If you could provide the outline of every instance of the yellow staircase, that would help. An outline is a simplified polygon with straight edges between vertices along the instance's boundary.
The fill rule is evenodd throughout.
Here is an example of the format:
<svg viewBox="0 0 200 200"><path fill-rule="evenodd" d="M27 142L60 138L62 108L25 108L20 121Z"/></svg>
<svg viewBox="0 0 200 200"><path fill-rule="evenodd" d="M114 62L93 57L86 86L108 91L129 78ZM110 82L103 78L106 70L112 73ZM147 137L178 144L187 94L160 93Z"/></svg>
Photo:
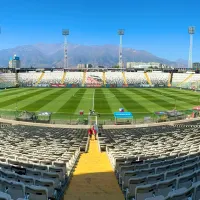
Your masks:
<svg viewBox="0 0 200 200"><path fill-rule="evenodd" d="M124 85L128 85L127 82L125 74L125 72L122 72L123 79L124 81Z"/></svg>
<svg viewBox="0 0 200 200"><path fill-rule="evenodd" d="M168 80L168 87L171 87L171 83L172 73L169 73Z"/></svg>
<svg viewBox="0 0 200 200"><path fill-rule="evenodd" d="M144 72L144 74L149 85L153 85L152 84L147 72Z"/></svg>
<svg viewBox="0 0 200 200"><path fill-rule="evenodd" d="M92 139L89 145L89 149L88 153L83 153L80 158L78 164L76 168L69 186L64 195L64 200L124 200L124 197L118 184L110 163L108 158L106 152L99 153L97 140Z"/></svg>
<svg viewBox="0 0 200 200"><path fill-rule="evenodd" d="M181 82L175 87L177 87L181 86L184 82L188 81L194 74L191 74L187 77Z"/></svg>
<svg viewBox="0 0 200 200"><path fill-rule="evenodd" d="M83 75L82 86L84 86L86 81L86 72L87 71L83 72Z"/></svg>
<svg viewBox="0 0 200 200"><path fill-rule="evenodd" d="M67 72L64 72L61 82L61 84L65 84L64 83L66 76Z"/></svg>
<svg viewBox="0 0 200 200"><path fill-rule="evenodd" d="M103 84L106 85L106 75L104 71L103 74Z"/></svg>
<svg viewBox="0 0 200 200"><path fill-rule="evenodd" d="M39 78L36 84L36 86L40 83L45 73L43 71Z"/></svg>

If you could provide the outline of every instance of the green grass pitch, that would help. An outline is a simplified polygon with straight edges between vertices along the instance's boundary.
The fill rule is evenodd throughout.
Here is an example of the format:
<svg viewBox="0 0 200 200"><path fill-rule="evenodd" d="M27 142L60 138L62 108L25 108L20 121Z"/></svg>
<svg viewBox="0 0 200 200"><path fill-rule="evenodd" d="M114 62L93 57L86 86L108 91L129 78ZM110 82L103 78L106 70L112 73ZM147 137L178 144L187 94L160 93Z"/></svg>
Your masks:
<svg viewBox="0 0 200 200"><path fill-rule="evenodd" d="M195 106L200 105L199 101L200 93L198 92L189 91L171 88L95 88L97 89L91 88L19 88L15 89L0 90L0 112L6 112L18 110L21 111L49 111L54 113L52 118L57 118L66 119L70 116L78 115L80 110L84 110L85 114L88 114L89 109L93 109L97 112L101 114L102 117L112 117L114 112L119 111L119 108L123 108L127 111L132 112L135 118L139 118L150 115L156 111L172 110L176 107L177 110L184 110L193 108Z"/></svg>

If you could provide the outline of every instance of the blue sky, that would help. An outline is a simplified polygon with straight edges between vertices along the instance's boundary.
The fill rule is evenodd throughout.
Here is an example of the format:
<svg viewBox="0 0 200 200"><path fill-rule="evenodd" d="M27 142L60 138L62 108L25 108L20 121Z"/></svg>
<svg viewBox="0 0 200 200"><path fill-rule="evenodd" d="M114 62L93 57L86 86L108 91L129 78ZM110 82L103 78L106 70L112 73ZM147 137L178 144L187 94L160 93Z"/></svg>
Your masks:
<svg viewBox="0 0 200 200"><path fill-rule="evenodd" d="M200 61L200 14L199 10L200 4L199 0L114 0L103 0L99 1L89 0L34 0L8 0L0 0L0 24L2 28L2 32L0 36L0 49L8 48L22 45L40 43L56 43L64 41L61 34L62 28L70 28L69 42L74 43L90 45L115 44L118 45L119 41L117 34L117 29L121 28L125 29L125 35L123 39L123 46L130 47L141 50L146 50L158 56L172 60L175 60L179 58L188 59L189 37L187 30L190 25L196 26L196 33L194 36L193 61Z"/></svg>

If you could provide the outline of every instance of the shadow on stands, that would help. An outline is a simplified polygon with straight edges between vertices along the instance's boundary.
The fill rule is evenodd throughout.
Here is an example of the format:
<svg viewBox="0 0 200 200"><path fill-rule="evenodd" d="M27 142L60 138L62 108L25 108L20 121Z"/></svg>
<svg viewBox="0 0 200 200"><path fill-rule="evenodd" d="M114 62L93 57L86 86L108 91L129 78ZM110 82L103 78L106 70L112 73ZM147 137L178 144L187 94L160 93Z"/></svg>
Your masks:
<svg viewBox="0 0 200 200"><path fill-rule="evenodd" d="M124 197L118 184L117 181L115 174L111 171L109 172L89 173L85 173L76 175L74 174L67 188L63 199L61 200L124 200ZM95 170L95 166L90 166L90 168L94 168Z"/></svg>

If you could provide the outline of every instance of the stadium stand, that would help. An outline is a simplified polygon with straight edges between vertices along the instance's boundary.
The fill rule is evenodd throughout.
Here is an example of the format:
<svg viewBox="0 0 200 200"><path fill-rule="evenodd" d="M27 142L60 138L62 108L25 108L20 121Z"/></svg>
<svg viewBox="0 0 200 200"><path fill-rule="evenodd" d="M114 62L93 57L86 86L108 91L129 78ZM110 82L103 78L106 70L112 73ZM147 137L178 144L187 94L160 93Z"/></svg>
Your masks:
<svg viewBox="0 0 200 200"><path fill-rule="evenodd" d="M200 151L199 147L200 139L199 133L200 131L199 121L195 120L195 125L187 123L180 123L174 126L168 125L135 128L109 129L99 129L100 134L97 140L91 140L90 143L88 153L81 154L81 151L85 151L88 143L87 131L83 129L55 128L36 126L29 126L19 125L0 127L0 199L39 199L43 200L55 198L62 194L66 188L66 184L71 179L69 186L65 194L64 199L93 199L103 198L112 200L117 199L121 200L123 197L119 190L112 174L112 167L122 191L125 199L138 200L166 200L168 199L199 200L200 196ZM73 178L71 178L73 172Z"/></svg>
<svg viewBox="0 0 200 200"><path fill-rule="evenodd" d="M148 85L148 83L144 75L144 72L127 72L125 73L126 77L127 83L129 86L136 86L136 87L144 85Z"/></svg>
<svg viewBox="0 0 200 200"><path fill-rule="evenodd" d="M0 200L4 195L6 196L10 195L10 197L5 197L5 199L24 199L45 200L50 198L59 199L58 197L64 192L65 186L70 177L77 160L79 158L81 150L85 150L87 143L87 133L85 130L41 127L27 126L15 125L17 126L11 126L0 128L0 136L1 140L0 145L0 191L7 193L7 195L4 194L0 195Z"/></svg>
<svg viewBox="0 0 200 200"><path fill-rule="evenodd" d="M123 85L124 83L124 81L123 76L121 72L112 72L108 71L107 73L106 71L106 83L109 84L119 86L119 87Z"/></svg>
<svg viewBox="0 0 200 200"><path fill-rule="evenodd" d="M157 86L155 87L163 86L161 87L170 85L169 80L169 73L160 72L149 72L145 74L144 72L118 72L114 71L114 72L110 71L104 72L76 72L78 71L73 72L53 71L54 72L49 71L41 72L31 71L26 73L20 72L17 74L18 80L20 86L24 86L35 87L33 86L41 87L45 87L57 84L74 85L78 87L80 86L93 87L99 87L107 84L110 85L114 85L117 87L122 87L123 85L127 85L131 87L140 87ZM199 74L175 73L174 72L172 82L172 86L177 87L183 86L192 83L197 83L200 79ZM2 76L2 72L0 76L4 83L4 85L8 84L10 86L16 86L16 78L14 73L4 73ZM145 77L148 76L148 78Z"/></svg>
<svg viewBox="0 0 200 200"><path fill-rule="evenodd" d="M148 198L155 199L176 199L175 197L180 195L180 199L187 199L191 196L191 199L200 199L199 192L199 169L200 164L199 159L200 152L199 151L199 142L200 140L199 135L200 127L193 128L189 127L157 126L159 127L154 127L131 129L122 129L118 130L114 129L102 130L102 138L99 138L101 147L106 147L108 155L116 174L119 183L127 199L133 199L140 200Z"/></svg>
<svg viewBox="0 0 200 200"><path fill-rule="evenodd" d="M182 73L174 73L173 76L172 82L172 86L179 87L183 85L184 83L188 82L188 81L193 75L194 74Z"/></svg>
<svg viewBox="0 0 200 200"><path fill-rule="evenodd" d="M80 85L82 84L83 76L83 72L67 72L67 76L65 77L64 84L75 84Z"/></svg>
<svg viewBox="0 0 200 200"><path fill-rule="evenodd" d="M156 72L150 72L152 73L148 73L148 75L151 81L152 85L157 86L167 86L168 82L169 73L168 75L168 73Z"/></svg>
<svg viewBox="0 0 200 200"><path fill-rule="evenodd" d="M103 81L103 73L101 72L87 72L86 75L85 85L88 87L93 87L91 86L96 87L100 87L104 84Z"/></svg>
<svg viewBox="0 0 200 200"><path fill-rule="evenodd" d="M171 83L169 81L169 73L159 71L147 72L142 71L134 72L123 72L119 71L93 72L86 71L88 72L69 71L65 72L61 71L49 71L47 70L43 72L35 71L13 73L0 73L0 87L2 88L11 87L15 87L18 82L19 86L38 87L47 87L58 84L69 86L78 87L82 86L87 87L97 87L109 85L112 85L116 87L123 87L124 85L132 87L163 87L171 86ZM200 86L199 85L200 78L199 74L181 73L173 73L172 78L172 87L181 87L191 89L194 85L196 88Z"/></svg>
<svg viewBox="0 0 200 200"><path fill-rule="evenodd" d="M187 82L185 83L192 82L196 82L200 80L200 78L199 74L192 74L192 76L184 82Z"/></svg>
<svg viewBox="0 0 200 200"><path fill-rule="evenodd" d="M26 86L33 87L35 86L42 73L43 72L39 72L31 71L30 72L22 73L18 73L18 77L19 85L23 87L23 86L26 87Z"/></svg>
<svg viewBox="0 0 200 200"><path fill-rule="evenodd" d="M79 86L83 85L89 87L93 86L94 87L99 87L106 84L114 85L120 87L122 87L125 83L125 85L134 86L141 86L148 85L147 78L146 80L144 72L110 72L112 71L104 72L66 72L64 77L64 72L60 71L61 72L55 71L56 72L45 71L44 75L40 81L41 73L41 72L18 73L19 79L20 85L23 86L27 85L30 86L42 86L56 84L67 84L65 85L74 84L78 86ZM152 84L153 85L158 86L162 85L163 86L167 86L168 77L168 73L164 73L160 72L161 73L148 73L149 78Z"/></svg>
<svg viewBox="0 0 200 200"><path fill-rule="evenodd" d="M16 85L16 74L12 73L0 73L0 88L4 88L15 87Z"/></svg>
<svg viewBox="0 0 200 200"><path fill-rule="evenodd" d="M60 71L56 71L52 72L48 71L45 71L44 75L40 82L41 85L48 84L52 85L53 84L61 84L61 82L64 72Z"/></svg>

